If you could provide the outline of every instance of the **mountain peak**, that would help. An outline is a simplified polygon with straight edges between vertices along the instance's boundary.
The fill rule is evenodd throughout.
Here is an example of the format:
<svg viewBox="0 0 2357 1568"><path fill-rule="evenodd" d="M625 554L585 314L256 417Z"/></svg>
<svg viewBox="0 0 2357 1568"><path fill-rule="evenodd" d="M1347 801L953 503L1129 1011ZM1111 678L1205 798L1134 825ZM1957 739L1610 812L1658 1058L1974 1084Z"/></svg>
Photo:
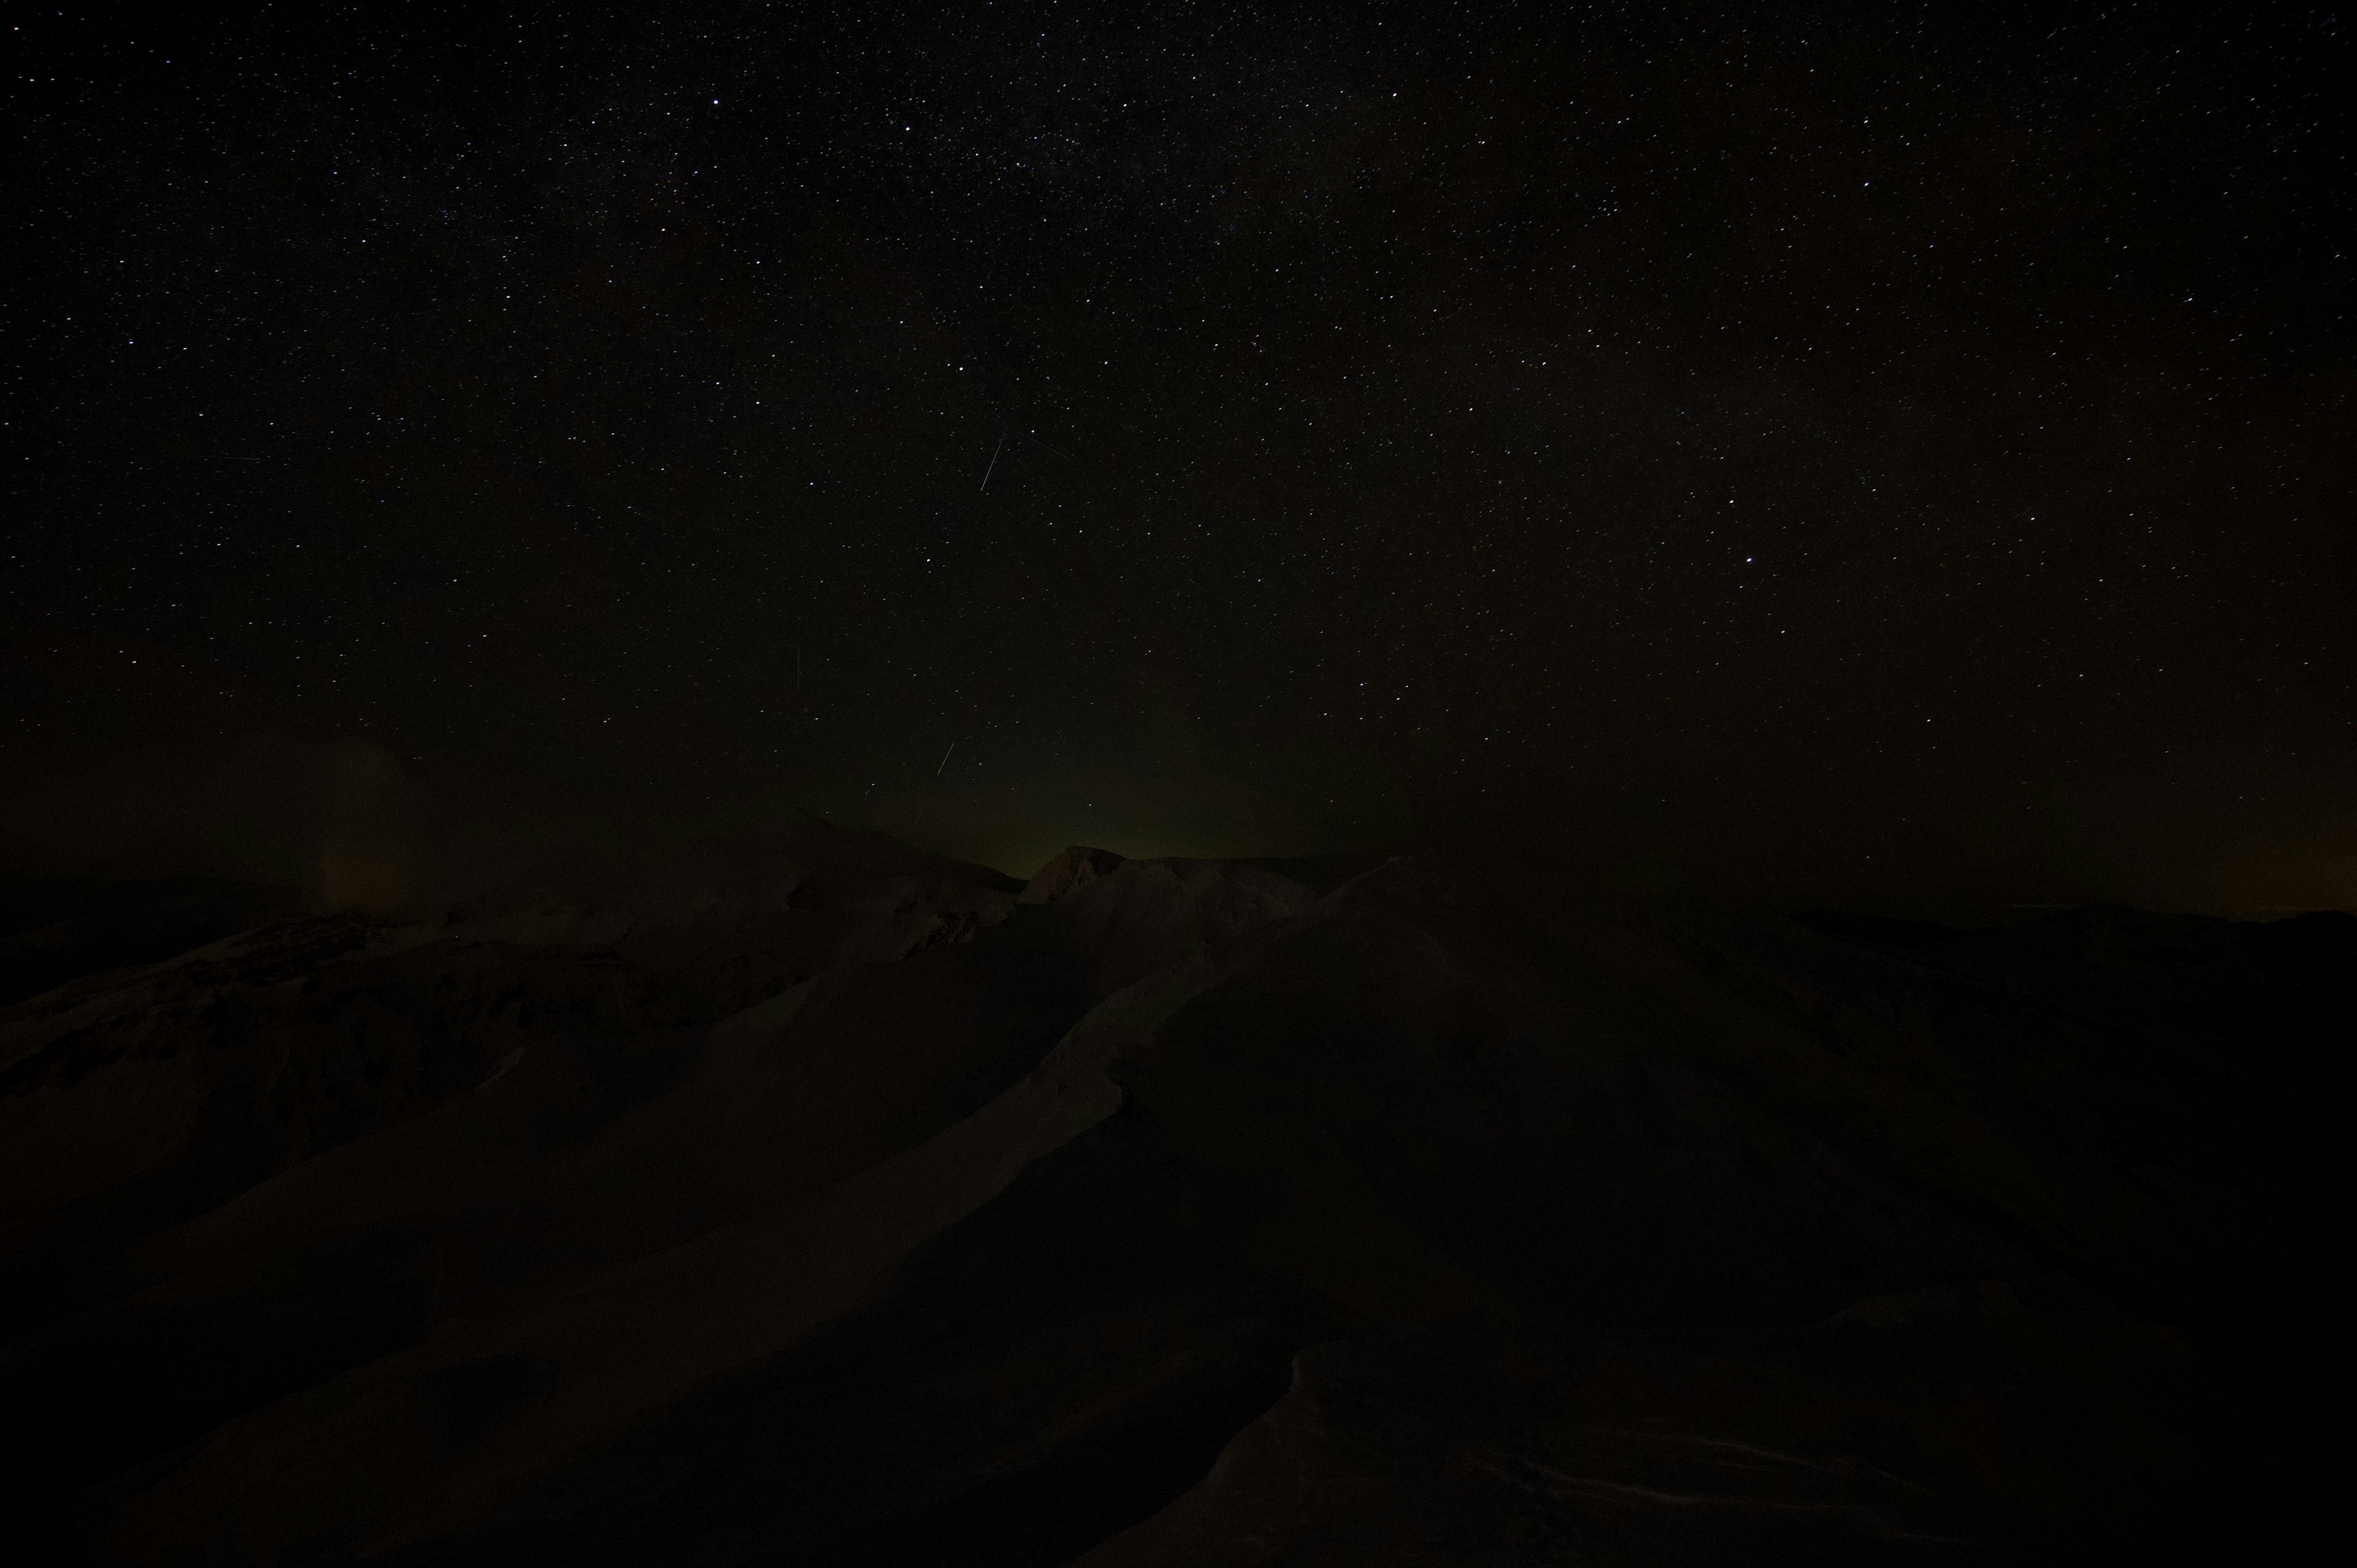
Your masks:
<svg viewBox="0 0 2357 1568"><path fill-rule="evenodd" d="M1035 873L1017 899L1018 904L1049 904L1114 872L1125 862L1124 857L1108 850L1076 844L1059 852Z"/></svg>

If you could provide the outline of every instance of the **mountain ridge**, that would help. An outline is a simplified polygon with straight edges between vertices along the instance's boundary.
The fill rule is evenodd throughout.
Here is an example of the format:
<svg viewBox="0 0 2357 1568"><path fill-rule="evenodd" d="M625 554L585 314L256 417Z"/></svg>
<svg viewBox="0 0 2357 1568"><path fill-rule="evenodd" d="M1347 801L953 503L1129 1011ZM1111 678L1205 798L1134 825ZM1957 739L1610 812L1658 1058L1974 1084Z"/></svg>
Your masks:
<svg viewBox="0 0 2357 1568"><path fill-rule="evenodd" d="M57 1561L485 1561L560 1551L577 1559L1055 1562L1377 1561L1362 1521L1286 1508L1268 1444L1338 1443L1318 1473L1391 1496L1388 1530L1432 1561L1713 1561L1764 1542L1903 1562L1927 1530L1984 1558L2212 1541L2225 1526L2184 1490L2202 1464L2265 1494L2270 1399L2235 1387L2309 1337L2264 1334L2308 1277L2301 1159L2271 1151L2302 1112L2267 1076L2330 1047L2357 920L2318 919L2267 935L2092 916L1943 936L1593 889L1524 856L1407 855L1372 865L1129 859L1074 845L1026 883L811 822L697 861L521 884L418 922L313 916L0 1012L11 1176L0 1253L18 1308L0 1356L0 1389L52 1442L16 1480L12 1513ZM1695 1489L1695 1457L1752 1446L1788 1456L1766 1491ZM1676 1387L1684 1436L1631 1447L1618 1426ZM1501 1378L1554 1412L1497 1425ZM1995 1425L2011 1446L1967 1464L1949 1438ZM1381 1390L1439 1376L1426 1421ZM2059 1450L2047 1428L2085 1434L2095 1460Z"/></svg>

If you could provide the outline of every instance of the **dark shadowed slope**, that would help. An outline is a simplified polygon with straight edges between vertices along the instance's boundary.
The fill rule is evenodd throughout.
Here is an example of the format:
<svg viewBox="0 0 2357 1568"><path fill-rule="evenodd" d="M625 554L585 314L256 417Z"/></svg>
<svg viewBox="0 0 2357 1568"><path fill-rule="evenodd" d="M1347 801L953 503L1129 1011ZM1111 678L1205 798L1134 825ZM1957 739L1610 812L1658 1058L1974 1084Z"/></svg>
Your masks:
<svg viewBox="0 0 2357 1568"><path fill-rule="evenodd" d="M188 876L149 880L0 875L0 1006L7 1006L99 972L156 961L299 912L306 902L293 891L217 878Z"/></svg>
<svg viewBox="0 0 2357 1568"><path fill-rule="evenodd" d="M1420 1563L2075 1560L2100 1552L2196 1552L2285 1527L2280 1380L2308 1357L2325 1229L2311 1181L2314 1082L2347 1041L2357 921L2332 916L2254 928L2093 914L1966 934L1603 898L1525 862L1412 857L1343 880L1340 867L1058 856L1029 886L813 822L710 861L533 886L426 927L296 921L1 1016L11 1320L0 1398L48 1443L12 1477L11 1517L53 1558L113 1563Z"/></svg>

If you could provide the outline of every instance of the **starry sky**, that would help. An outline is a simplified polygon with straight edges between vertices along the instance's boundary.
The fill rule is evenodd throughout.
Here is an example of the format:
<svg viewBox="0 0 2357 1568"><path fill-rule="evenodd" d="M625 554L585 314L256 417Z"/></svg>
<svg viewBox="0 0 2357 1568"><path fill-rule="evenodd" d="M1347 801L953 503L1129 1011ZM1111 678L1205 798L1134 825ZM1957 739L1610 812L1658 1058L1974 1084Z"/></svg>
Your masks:
<svg viewBox="0 0 2357 1568"><path fill-rule="evenodd" d="M1021 872L1070 841L1146 853L1284 853L1506 839L1643 877L1792 899L2277 907L2357 901L2357 546L2352 541L2350 166L2331 102L2346 27L2329 8L2031 5L1753 8L989 5L924 7L70 7L21 24L9 73L1 858L302 877L338 811L456 849L589 822L623 833L686 831L803 808Z"/></svg>

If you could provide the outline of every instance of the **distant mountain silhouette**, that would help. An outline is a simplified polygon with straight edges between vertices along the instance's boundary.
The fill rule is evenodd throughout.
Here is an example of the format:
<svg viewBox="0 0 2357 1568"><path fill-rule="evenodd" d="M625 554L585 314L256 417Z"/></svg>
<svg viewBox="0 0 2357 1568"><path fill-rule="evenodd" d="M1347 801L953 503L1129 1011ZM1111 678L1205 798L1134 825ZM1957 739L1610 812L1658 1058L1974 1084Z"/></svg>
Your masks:
<svg viewBox="0 0 2357 1568"><path fill-rule="evenodd" d="M2294 1415L2325 1344L2327 1069L2350 1045L2357 918L2320 914L2261 926L2089 909L1981 931L1609 896L1530 858L1433 854L1379 863L1136 861L1082 846L1015 880L810 819L695 858L547 872L419 923L342 914L273 919L145 966L80 974L0 1014L0 1403L28 1448L5 1474L12 1558L102 1563L1501 1563L2186 1560L2264 1545L2298 1524L2304 1451Z"/></svg>
<svg viewBox="0 0 2357 1568"><path fill-rule="evenodd" d="M144 880L15 875L0 876L0 1006L10 1005L91 973L167 959L229 935L300 912L305 901L294 892L225 879L188 876Z"/></svg>

